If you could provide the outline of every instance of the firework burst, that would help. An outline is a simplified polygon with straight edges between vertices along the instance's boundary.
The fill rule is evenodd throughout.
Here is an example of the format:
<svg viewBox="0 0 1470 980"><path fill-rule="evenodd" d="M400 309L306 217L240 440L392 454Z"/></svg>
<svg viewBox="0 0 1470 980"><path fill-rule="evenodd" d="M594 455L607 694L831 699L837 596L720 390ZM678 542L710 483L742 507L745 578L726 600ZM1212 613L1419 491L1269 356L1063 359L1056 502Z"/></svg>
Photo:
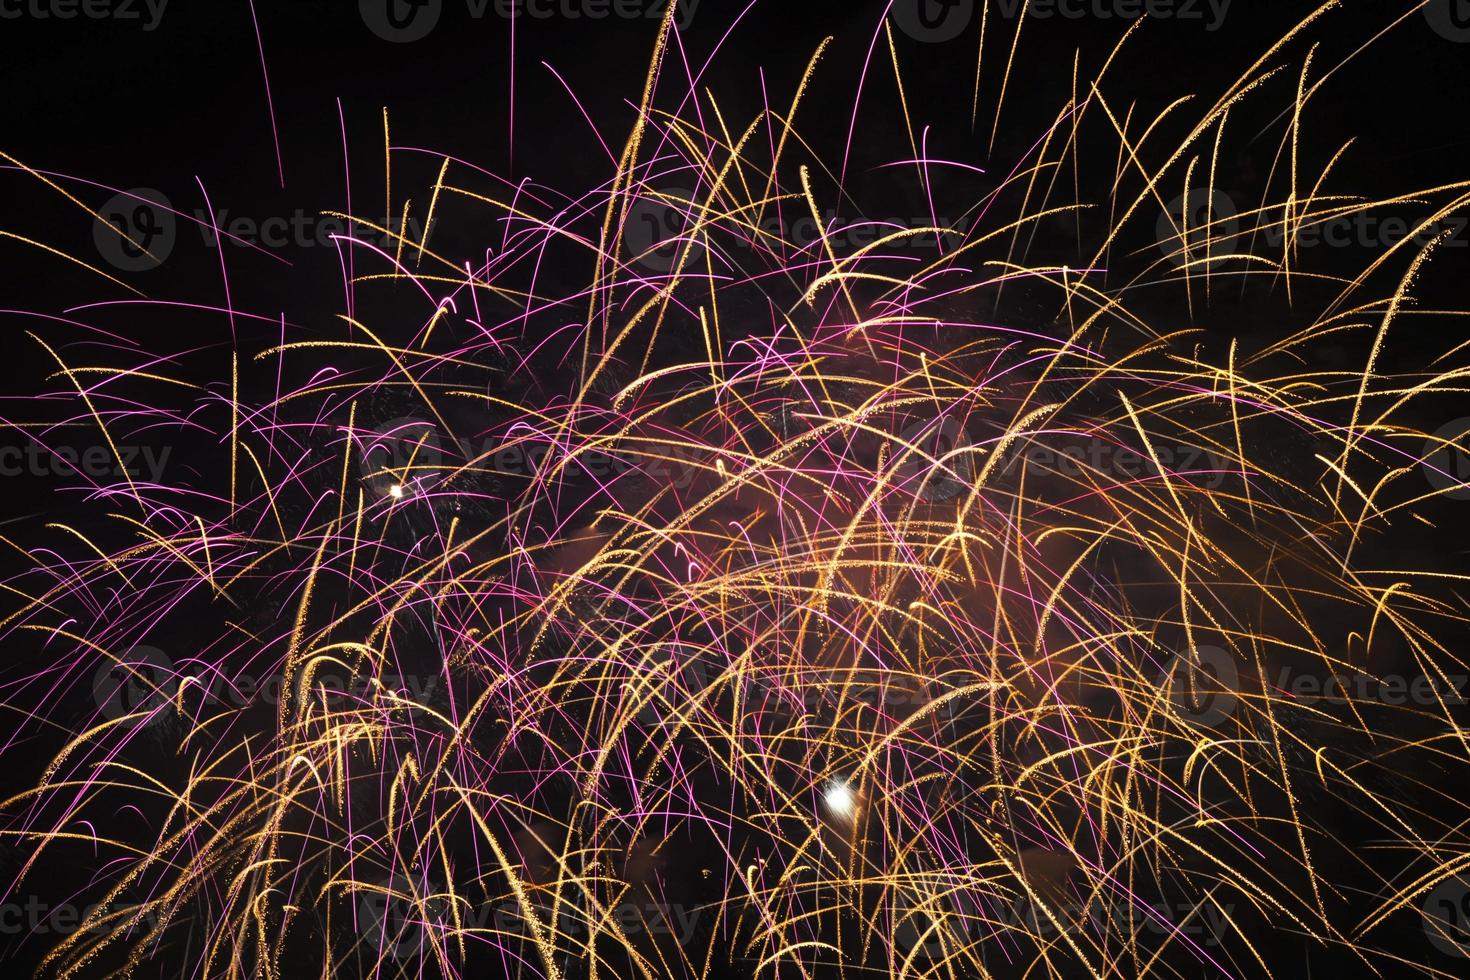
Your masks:
<svg viewBox="0 0 1470 980"><path fill-rule="evenodd" d="M1405 559L1395 546L1442 523L1442 500L1460 495L1458 431L1427 435L1424 419L1465 387L1450 344L1432 371L1390 371L1387 353L1411 317L1457 315L1415 305L1415 284L1433 275L1470 182L1382 200L1329 193L1333 154L1304 138L1319 83L1310 37L1333 4L1308 16L1226 90L1150 109L1110 98L1110 81L1149 32L1134 26L1090 80L1068 76L1050 118L1003 114L1009 65L976 103L977 162L930 158L926 133L908 118L888 168L912 178L890 218L854 197L836 160L801 135L821 48L784 104L738 119L682 72L692 58L670 12L659 28L635 123L598 185L572 192L508 180L445 155L413 197L387 184L388 223L341 216L347 305L336 321L299 329L225 301L237 343L156 353L123 342L74 312L29 334L54 363L53 419L23 426L42 445L62 431L101 435L109 462L157 431L193 443L185 477L123 466L115 477L70 472L85 501L76 521L33 518L3 635L44 649L41 667L7 682L6 702L29 706L5 750L22 770L47 745L33 785L4 802L11 892L68 853L91 863L85 915L44 954L43 969L67 978L154 969L186 977L385 976L1295 976L1304 948L1388 977L1422 969L1430 949L1464 951L1466 745L1457 572ZM1314 269L1300 242L1324 223L1412 198L1422 217L1353 275ZM1280 155L1259 201L1224 195L1218 175L1257 104L1279 113ZM888 17L875 30L863 85L912 93L913 50ZM1266 343L1199 327L1211 311L1265 298L1283 328ZM496 229L481 259L451 249L466 226ZM1321 348L1346 344L1351 358L1321 371ZM387 143L389 168L424 154Z"/></svg>

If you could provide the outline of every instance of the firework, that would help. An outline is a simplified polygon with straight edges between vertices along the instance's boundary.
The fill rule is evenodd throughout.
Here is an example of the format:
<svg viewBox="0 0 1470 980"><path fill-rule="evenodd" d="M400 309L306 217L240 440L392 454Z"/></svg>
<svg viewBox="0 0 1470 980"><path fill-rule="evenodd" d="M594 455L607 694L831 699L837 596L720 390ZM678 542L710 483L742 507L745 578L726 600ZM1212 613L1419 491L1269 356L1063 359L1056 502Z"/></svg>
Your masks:
<svg viewBox="0 0 1470 980"><path fill-rule="evenodd" d="M50 747L33 785L4 803L12 893L70 853L95 869L74 928L49 942L42 967L67 978L153 969L188 977L379 976L1295 976L1305 949L1383 975L1454 975L1423 961L1466 952L1463 683L1457 572L1406 560L1395 546L1444 524L1445 501L1462 496L1460 427L1425 433L1437 406L1464 390L1452 343L1430 372L1385 367L1423 279L1434 276L1470 183L1424 189L1413 223L1353 276L1315 270L1301 243L1319 229L1386 203L1327 194L1310 128L1311 36L1331 4L1307 17L1228 89L1152 110L1110 99L1110 79L1148 33L1135 25L1091 81L1066 79L1050 117L1005 115L1005 68L976 105L977 141L1021 150L973 161L932 159L914 122L887 164L913 178L886 216L844 185L844 166L801 136L821 49L784 105L737 119L699 85L679 90L673 65L690 59L672 7L659 28L636 122L599 185L573 192L511 182L443 156L432 184L387 186L388 222L341 216L347 308L306 338L269 314L229 306L235 346L159 353L37 325L29 336L52 360L64 427L27 428L41 446L58 430L100 436L106 452L64 469L86 499L76 522L36 518L0 629L45 651L42 668L8 684L6 701L33 707L6 749L13 759ZM1256 104L1285 115L1280 164L1259 201L1225 193L1217 177ZM905 93L915 56L898 12L877 24L863 84ZM1266 295L1287 327L1263 344L1196 327L1209 309ZM158 430L198 443L188 467L125 463ZM435 242L458 222L497 229L488 256L468 261ZM1322 348L1344 343L1352 356L1321 371ZM387 143L389 165L422 155Z"/></svg>

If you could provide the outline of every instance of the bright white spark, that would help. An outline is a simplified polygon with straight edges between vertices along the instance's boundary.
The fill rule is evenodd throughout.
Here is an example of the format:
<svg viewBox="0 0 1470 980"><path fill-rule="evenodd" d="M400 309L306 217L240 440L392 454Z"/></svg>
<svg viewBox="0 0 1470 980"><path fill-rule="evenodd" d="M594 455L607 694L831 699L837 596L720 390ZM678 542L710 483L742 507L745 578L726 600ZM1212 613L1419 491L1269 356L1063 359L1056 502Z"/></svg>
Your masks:
<svg viewBox="0 0 1470 980"><path fill-rule="evenodd" d="M831 814L844 820L850 820L856 812L856 798L851 787L844 781L837 780L830 783L824 794L824 803Z"/></svg>

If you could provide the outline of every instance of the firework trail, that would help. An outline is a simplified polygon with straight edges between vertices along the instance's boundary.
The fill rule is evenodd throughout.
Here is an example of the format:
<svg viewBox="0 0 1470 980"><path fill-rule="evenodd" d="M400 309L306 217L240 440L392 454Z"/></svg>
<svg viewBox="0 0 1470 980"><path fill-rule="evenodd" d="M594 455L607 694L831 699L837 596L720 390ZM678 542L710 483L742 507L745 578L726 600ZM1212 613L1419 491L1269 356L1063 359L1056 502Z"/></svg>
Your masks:
<svg viewBox="0 0 1470 980"><path fill-rule="evenodd" d="M1467 942L1436 910L1467 872L1465 733L1454 642L1465 621L1454 570L1411 567L1395 543L1435 531L1442 499L1465 492L1453 467L1460 432L1427 436L1423 419L1466 388L1451 344L1431 371L1397 372L1385 353L1415 318L1458 314L1417 305L1470 181L1383 200L1328 193L1333 162L1310 139L1312 99L1327 72L1310 47L1327 5L1304 20L1227 89L1151 109L1108 96L1114 76L1149 34L1135 25L1092 77L1066 77L1050 119L1003 113L1014 27L989 25L973 127L980 142L1023 149L976 165L932 158L915 123L888 163L909 180L905 219L865 219L843 176L849 145L824 158L801 134L820 49L796 90L739 119L684 72L696 59L669 14L659 28L635 123L597 186L569 192L523 182L384 139L391 167L432 162L433 182L386 181L389 224L344 216L345 312L308 330L232 304L159 313L231 321L238 344L144 351L90 321L113 303L29 320L28 336L54 363L53 393L16 425L38 442L87 431L117 457L152 431L199 443L186 480L135 467L114 480L71 476L83 499L77 521L28 518L0 630L45 652L38 668L5 679L5 702L28 707L2 750L35 784L4 802L10 893L68 853L93 869L83 922L47 947L48 975L638 977L711 976L1299 976L1279 963L1280 939L1355 962L1362 976L1441 975L1418 950ZM1350 277L1314 269L1299 241L1322 222L1412 198L1423 222ZM1257 105L1286 115L1266 197L1222 209L1216 175ZM1219 343L1194 326L1204 310L1259 291L1290 326L1268 344ZM861 93L910 91L914 56L888 17L876 24ZM11 164L81 207L95 207L96 188ZM435 243L463 222L491 232L478 259ZM1362 362L1318 371L1317 350L1347 341ZM1380 696L1394 672L1418 678L1407 704ZM1299 676L1337 678L1302 695Z"/></svg>

